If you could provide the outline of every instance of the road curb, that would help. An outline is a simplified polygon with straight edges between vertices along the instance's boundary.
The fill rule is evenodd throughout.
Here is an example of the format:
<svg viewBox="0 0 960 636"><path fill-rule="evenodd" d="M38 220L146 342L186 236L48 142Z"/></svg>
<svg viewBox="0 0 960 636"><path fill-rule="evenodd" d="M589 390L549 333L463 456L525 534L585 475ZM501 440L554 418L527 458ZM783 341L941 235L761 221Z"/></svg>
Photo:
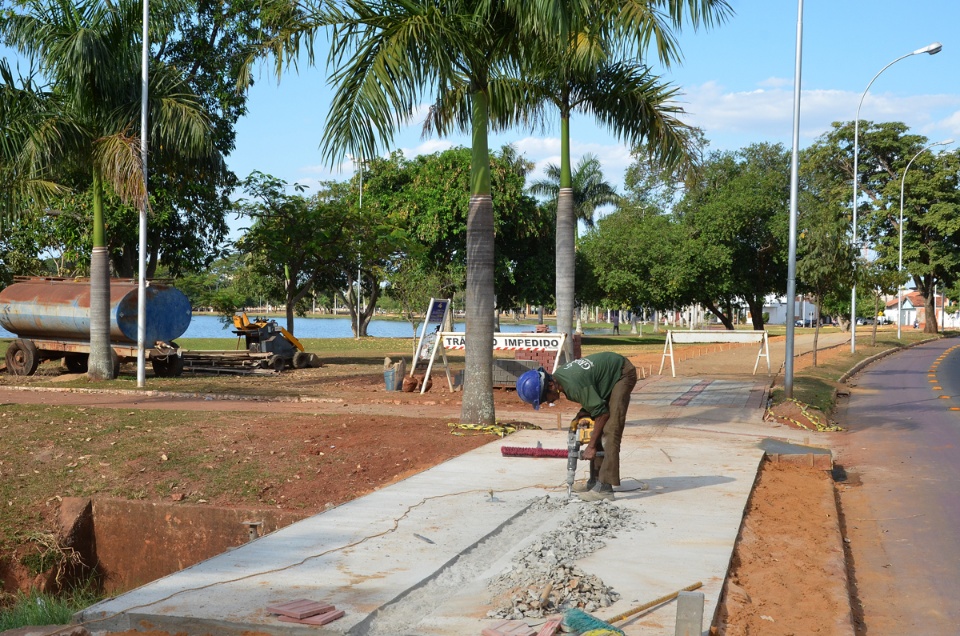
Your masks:
<svg viewBox="0 0 960 636"><path fill-rule="evenodd" d="M893 353L904 350L947 337L939 334L937 337L912 343L897 347L893 347L865 359L855 365L838 379L838 383L844 384L854 375L870 364Z"/></svg>

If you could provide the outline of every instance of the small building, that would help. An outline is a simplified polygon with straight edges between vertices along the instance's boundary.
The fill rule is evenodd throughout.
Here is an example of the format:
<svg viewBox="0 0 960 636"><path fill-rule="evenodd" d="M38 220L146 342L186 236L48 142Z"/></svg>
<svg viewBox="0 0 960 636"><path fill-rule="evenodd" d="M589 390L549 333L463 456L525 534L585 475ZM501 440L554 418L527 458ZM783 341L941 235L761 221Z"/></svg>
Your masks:
<svg viewBox="0 0 960 636"><path fill-rule="evenodd" d="M924 297L918 291L910 291L903 294L903 303L901 315L901 326L912 326L916 321L921 328L926 322L926 310ZM935 299L938 323L940 329L956 329L960 323L960 307L946 299L946 307L944 307L944 296L938 295ZM885 304L884 315L892 324L896 325L898 314L898 297L894 296Z"/></svg>

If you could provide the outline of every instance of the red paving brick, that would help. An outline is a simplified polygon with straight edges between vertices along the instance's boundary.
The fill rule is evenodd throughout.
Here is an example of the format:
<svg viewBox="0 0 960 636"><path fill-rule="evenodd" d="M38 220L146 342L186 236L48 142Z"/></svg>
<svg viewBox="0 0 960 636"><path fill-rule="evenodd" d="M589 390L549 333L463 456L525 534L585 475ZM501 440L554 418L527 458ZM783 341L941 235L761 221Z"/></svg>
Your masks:
<svg viewBox="0 0 960 636"><path fill-rule="evenodd" d="M324 613L333 610L334 606L328 603L317 602L305 599L299 599L293 601L267 606L267 612L277 614L297 620Z"/></svg>
<svg viewBox="0 0 960 636"><path fill-rule="evenodd" d="M554 636L560 628L562 621L562 617L549 619L541 628L536 636Z"/></svg>
<svg viewBox="0 0 960 636"><path fill-rule="evenodd" d="M537 636L536 631L524 622L516 620L502 620L483 629L480 636Z"/></svg>
<svg viewBox="0 0 960 636"><path fill-rule="evenodd" d="M344 616L345 610L332 610L327 612L315 615L302 619L296 619L282 615L278 617L279 621L313 625L325 625Z"/></svg>

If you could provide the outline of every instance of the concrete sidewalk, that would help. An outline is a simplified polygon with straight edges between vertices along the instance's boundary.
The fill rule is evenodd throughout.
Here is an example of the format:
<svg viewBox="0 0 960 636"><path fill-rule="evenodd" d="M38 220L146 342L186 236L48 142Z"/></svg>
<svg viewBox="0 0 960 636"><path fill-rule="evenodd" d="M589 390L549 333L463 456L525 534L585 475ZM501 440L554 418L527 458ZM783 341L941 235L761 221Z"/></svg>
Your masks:
<svg viewBox="0 0 960 636"><path fill-rule="evenodd" d="M502 457L500 445L565 449L566 433L556 428L557 412L544 407L540 412L522 411L523 418L540 423L545 430L527 430L492 443L401 482L308 519L132 591L88 608L77 616L92 632L152 628L185 633L368 634L459 636L478 634L494 621L485 617L492 606L487 581L507 569L518 552L559 526L572 523L588 504L578 502L547 509L537 503L547 496L554 502L566 501L565 460ZM742 518L765 449L776 443L779 452L790 452L792 443L817 446L822 434L785 428L762 420L769 380L765 375L751 376L752 360L739 378L653 376L639 383L632 400L621 458L622 483L615 505L634 512L630 525L577 564L623 596L612 606L591 613L599 618L609 617L695 583L703 582L705 633L714 614ZM347 612L344 617L322 628L283 624L265 610L269 605L298 599L326 601ZM669 602L620 626L629 636L674 634L676 606ZM743 355L756 356L743 348L715 354L714 369L744 365Z"/></svg>

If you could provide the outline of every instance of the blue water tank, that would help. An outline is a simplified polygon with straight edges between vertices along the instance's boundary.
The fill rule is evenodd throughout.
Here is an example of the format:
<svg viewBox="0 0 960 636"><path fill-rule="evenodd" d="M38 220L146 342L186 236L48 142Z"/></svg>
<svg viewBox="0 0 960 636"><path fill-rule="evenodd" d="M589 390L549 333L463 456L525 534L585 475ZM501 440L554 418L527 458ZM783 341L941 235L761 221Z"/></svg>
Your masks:
<svg viewBox="0 0 960 636"><path fill-rule="evenodd" d="M90 324L90 280L37 279L20 280L0 291L0 326L22 338L89 340ZM148 282L146 290L146 347L153 347L157 341L169 343L184 333L190 325L192 310L189 299L173 286ZM124 279L112 279L110 287L110 329L112 342L137 343L138 287L137 282Z"/></svg>

